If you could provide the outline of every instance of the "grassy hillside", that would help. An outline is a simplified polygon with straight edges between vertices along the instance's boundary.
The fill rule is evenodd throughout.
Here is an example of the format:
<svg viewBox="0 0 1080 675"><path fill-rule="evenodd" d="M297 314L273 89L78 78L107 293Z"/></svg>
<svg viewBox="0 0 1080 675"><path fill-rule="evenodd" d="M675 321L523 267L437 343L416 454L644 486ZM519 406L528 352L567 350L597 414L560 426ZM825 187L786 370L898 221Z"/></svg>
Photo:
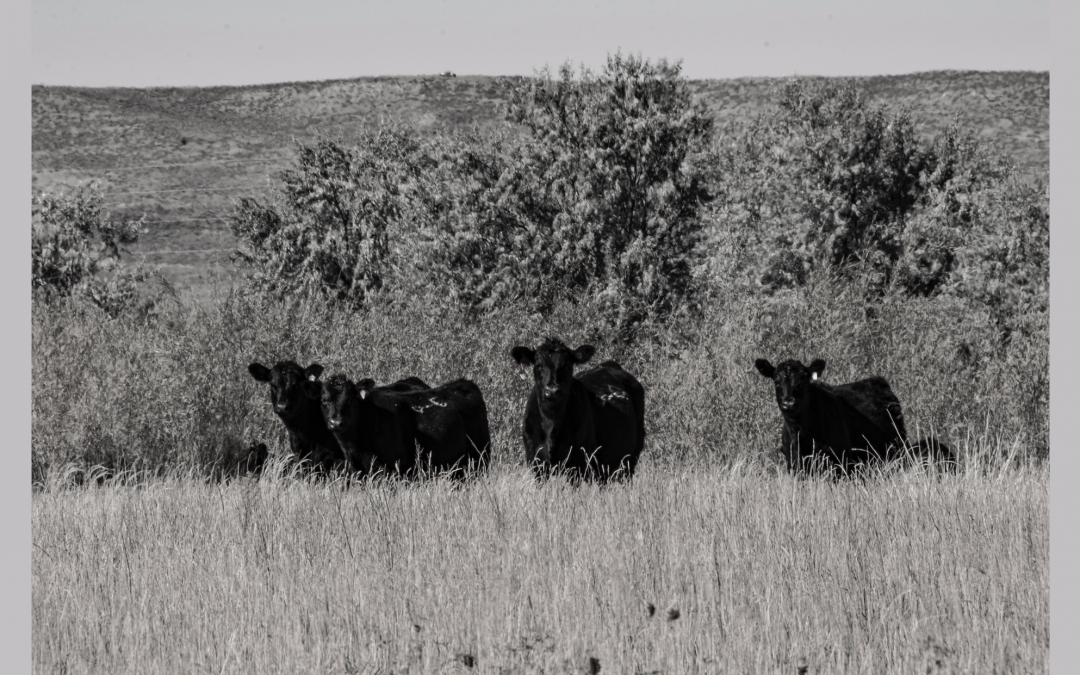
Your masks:
<svg viewBox="0 0 1080 675"><path fill-rule="evenodd" d="M128 89L112 88L32 87L33 186L48 190L99 180L114 215L147 217L148 231L135 253L158 267L177 287L188 288L236 273L227 258L234 242L225 221L237 196L261 194L269 178L292 159L294 141L310 141L318 133L349 139L361 127L391 120L428 130L477 126L486 130L502 123L502 107L509 82L505 77L393 77L236 87ZM875 101L911 108L921 134L931 138L954 118L999 147L1030 175L1046 173L1049 165L1049 73L934 72L910 75L856 79ZM753 116L767 107L779 79L691 80L690 87L713 113L721 130L726 123Z"/></svg>

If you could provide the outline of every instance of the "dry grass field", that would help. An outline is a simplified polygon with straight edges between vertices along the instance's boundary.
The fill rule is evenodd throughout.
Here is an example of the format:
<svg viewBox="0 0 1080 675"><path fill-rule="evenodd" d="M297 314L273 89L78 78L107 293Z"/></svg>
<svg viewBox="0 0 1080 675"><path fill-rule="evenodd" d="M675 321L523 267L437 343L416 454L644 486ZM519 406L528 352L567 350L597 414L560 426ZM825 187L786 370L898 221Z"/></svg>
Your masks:
<svg viewBox="0 0 1080 675"><path fill-rule="evenodd" d="M36 673L191 673L1041 673L1049 671L1049 568L1048 467L971 462L956 476L920 471L890 472L862 481L801 480L741 463L727 466L700 463L644 472L630 485L573 487L558 479L538 485L524 469L503 468L460 486L443 480L346 486L339 481L318 483L282 476L212 485L190 478L151 479L135 486L72 490L54 484L36 492L33 501L33 660Z"/></svg>
<svg viewBox="0 0 1080 675"><path fill-rule="evenodd" d="M147 261L180 289L204 288L238 276L228 257L236 243L226 223L237 198L265 194L269 177L284 169L294 157L294 141L311 142L319 133L350 141L362 127L393 121L424 130L470 128L491 129L502 123L508 80L500 77L392 77L235 87L121 89L34 86L32 92L32 178L34 188L55 190L97 181L104 190L107 205L117 217L146 217L148 231L134 250L138 258ZM954 120L1004 152L1030 176L1045 175L1049 167L1049 73L939 72L854 79L871 100L895 108L910 107L920 133L929 139ZM781 78L689 81L690 89L712 112L719 127L758 115L770 105Z"/></svg>
<svg viewBox="0 0 1080 675"><path fill-rule="evenodd" d="M358 306L290 292L281 298L241 284L228 256L237 243L225 225L237 197L265 195L271 177L292 162L295 145L323 134L347 140L364 126L390 120L429 130L500 125L508 80L482 77L404 77L224 88L123 90L33 87L33 179L38 190L99 180L114 216L146 216L149 231L134 249L182 292L112 314L78 298L36 296L31 313L32 653L34 673L624 673L628 675L706 673L1044 673L1049 671L1049 330L1046 303L1005 332L992 310L956 295L909 295L898 285L874 286L868 272L809 269L804 284L769 295L718 282L694 307L626 334L614 333L595 309L569 295L540 310L520 298L480 310L464 306L440 283L418 290L389 289ZM466 376L481 387L491 428L491 468L463 481L314 478L289 463L286 432L247 366L286 359L384 383L413 375L435 384ZM509 357L512 345L536 345L547 336L597 347L594 363L615 358L645 386L646 445L633 482L601 485L535 480L524 464L519 425L532 380ZM825 359L827 385L882 375L900 399L911 440L933 434L957 450L958 469L887 466L853 478L792 477L778 462L781 421L772 385L752 367L761 358ZM1049 73L939 73L859 79L870 99L909 108L922 137L937 135L952 119L1003 150L1031 179L1049 172ZM688 82L717 120L717 132L766 110L780 80ZM247 447L265 441L272 459L258 479L237 468ZM1023 261L1015 230L1005 230L1004 261Z"/></svg>
<svg viewBox="0 0 1080 675"><path fill-rule="evenodd" d="M694 335L597 355L621 360L646 386L647 445L633 483L606 487L535 482L523 464L518 425L527 388L509 357L509 347L549 333L582 342L582 317L570 310L544 319L506 312L478 321L420 304L397 312L353 313L310 305L275 305L232 296L186 306L149 323L57 309L34 314L34 492L32 500L32 647L35 673L596 673L721 673L1047 673L1049 652L1049 473L1046 400L1026 391L1046 368L1044 346L1021 345L975 369L956 367L954 339L973 331L944 322L949 310L913 302L880 306L882 325L856 330L843 287L820 286L797 312L761 313L750 298L732 296L696 325ZM279 462L260 480L209 481L202 466L255 439L265 439L279 457L287 443L262 386L246 375L247 362L292 358L384 382L413 373L437 383L465 375L478 381L488 406L494 447L491 473L458 485L439 479L346 485L297 477ZM865 371L886 374L899 394L913 435L932 427L959 451L959 473L891 469L863 480L796 479L774 465L780 422L770 384L751 370L754 356L792 353L826 357L832 383ZM110 460L142 469L102 485L71 486L71 468Z"/></svg>

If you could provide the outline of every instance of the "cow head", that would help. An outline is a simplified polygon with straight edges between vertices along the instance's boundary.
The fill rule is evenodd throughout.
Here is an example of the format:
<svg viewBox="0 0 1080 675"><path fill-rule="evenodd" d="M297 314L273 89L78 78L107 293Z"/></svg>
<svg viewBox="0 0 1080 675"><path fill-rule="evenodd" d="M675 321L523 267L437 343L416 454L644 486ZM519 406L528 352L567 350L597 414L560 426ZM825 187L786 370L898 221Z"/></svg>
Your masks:
<svg viewBox="0 0 1080 675"><path fill-rule="evenodd" d="M773 380L775 387L777 404L783 414L797 416L805 410L809 396L810 383L818 379L825 366L825 361L820 359L813 361L809 367L805 366L798 360L788 360L773 366L767 359L759 359L755 361L755 368L764 376Z"/></svg>
<svg viewBox="0 0 1080 675"><path fill-rule="evenodd" d="M361 402L366 399L374 385L374 381L366 378L355 384L342 374L336 374L321 383L310 382L305 385L308 396L319 400L324 419L330 432L340 433L358 423Z"/></svg>
<svg viewBox="0 0 1080 675"><path fill-rule="evenodd" d="M569 391L573 378L574 365L587 363L596 350L590 345L583 345L574 350L569 349L566 345L557 339L549 338L541 346L534 350L521 346L514 347L511 352L512 358L522 366L532 366L535 390L543 403L554 403L563 399Z"/></svg>
<svg viewBox="0 0 1080 675"><path fill-rule="evenodd" d="M315 362L304 369L292 361L283 361L270 368L256 362L249 365L248 369L254 380L270 383L271 399L275 414L286 420L293 417L303 404L305 383L315 381L323 371L323 367Z"/></svg>

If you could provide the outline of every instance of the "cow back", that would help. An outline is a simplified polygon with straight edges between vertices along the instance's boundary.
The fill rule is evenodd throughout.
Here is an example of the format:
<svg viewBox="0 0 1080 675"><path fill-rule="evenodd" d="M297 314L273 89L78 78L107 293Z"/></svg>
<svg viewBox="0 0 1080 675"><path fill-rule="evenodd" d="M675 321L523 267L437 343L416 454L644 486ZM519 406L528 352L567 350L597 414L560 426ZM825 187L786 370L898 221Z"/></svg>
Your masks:
<svg viewBox="0 0 1080 675"><path fill-rule="evenodd" d="M418 446L422 453L422 460L436 470L463 468L471 462L479 466L486 465L490 442L490 435L486 407L479 387L470 380L460 379L431 389L409 392L394 392L387 397L395 403L401 414L412 419L411 427L414 431L411 452Z"/></svg>
<svg viewBox="0 0 1080 675"><path fill-rule="evenodd" d="M900 447L903 436L903 418L899 402L883 378L874 377L833 387L818 380L810 384L812 404L806 419L793 426L791 438L796 439L794 432L798 427L799 454L805 461L808 450L805 446L812 440L813 451L848 471L854 466L888 458L890 451Z"/></svg>
<svg viewBox="0 0 1080 675"><path fill-rule="evenodd" d="M356 432L360 466L366 474L381 470L393 473L411 471L415 465L415 451L414 440L416 435L415 420L401 400L402 390L391 387L379 387L371 390L361 406L362 416Z"/></svg>
<svg viewBox="0 0 1080 675"><path fill-rule="evenodd" d="M613 361L607 361L592 369L576 374L576 378L586 390L598 449L595 456L597 468L604 474L609 474L622 467L632 476L644 442L644 389L638 381Z"/></svg>
<svg viewBox="0 0 1080 675"><path fill-rule="evenodd" d="M883 377L873 377L833 387L833 391L849 405L861 414L885 436L892 440L907 440L906 428L901 404L888 383Z"/></svg>

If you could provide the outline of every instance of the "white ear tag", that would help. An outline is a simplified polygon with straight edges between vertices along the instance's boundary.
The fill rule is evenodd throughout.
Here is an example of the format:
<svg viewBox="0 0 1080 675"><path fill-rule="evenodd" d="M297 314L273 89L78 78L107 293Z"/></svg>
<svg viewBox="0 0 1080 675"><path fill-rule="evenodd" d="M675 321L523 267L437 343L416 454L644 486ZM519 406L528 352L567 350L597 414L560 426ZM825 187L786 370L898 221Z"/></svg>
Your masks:
<svg viewBox="0 0 1080 675"><path fill-rule="evenodd" d="M367 394L368 396L368 391L365 389L361 389L360 392L360 396L362 400L366 400Z"/></svg>
<svg viewBox="0 0 1080 675"><path fill-rule="evenodd" d="M818 373L816 372L812 372L811 375L811 379L813 380L817 380L818 378Z"/></svg>

